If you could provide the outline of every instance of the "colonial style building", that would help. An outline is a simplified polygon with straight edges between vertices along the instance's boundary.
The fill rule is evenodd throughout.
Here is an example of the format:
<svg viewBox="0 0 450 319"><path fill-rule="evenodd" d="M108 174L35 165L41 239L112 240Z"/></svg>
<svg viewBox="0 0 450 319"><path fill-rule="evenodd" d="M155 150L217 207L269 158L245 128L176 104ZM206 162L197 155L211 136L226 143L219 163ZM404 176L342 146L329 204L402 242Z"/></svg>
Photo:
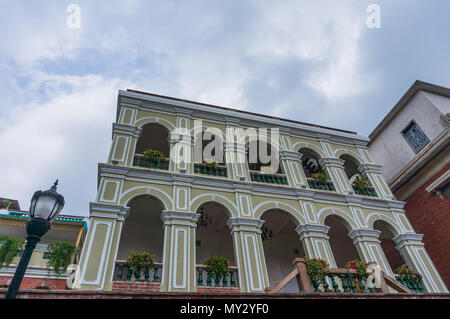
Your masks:
<svg viewBox="0 0 450 319"><path fill-rule="evenodd" d="M42 289L57 290L73 288L73 284L75 265L78 261L78 257L74 255L72 258L72 264L65 273L57 274L48 266L49 252L49 243L71 243L79 250L81 250L87 231L87 221L80 217L64 215L60 215L51 227L51 230L45 235L37 246L32 255L21 285L21 289ZM26 224L29 218L28 211L21 211L17 200L8 200L0 198L0 238L7 237L18 240L24 240L26 237ZM0 268L0 288L8 288L13 277L20 260L21 254L20 251L13 259L10 264ZM7 206L4 202L8 202Z"/></svg>
<svg viewBox="0 0 450 319"><path fill-rule="evenodd" d="M75 280L75 288L85 290L128 290L172 292L204 292L216 289L227 292L264 293L285 279L293 270L292 259L302 257L316 257L326 260L332 268L340 268L354 258L376 263L386 275L394 277L393 268L380 243L381 239L391 239L400 253L403 263L423 276L423 289L428 292L449 292L424 248L421 235L415 232L404 212L404 202L397 201L382 176L382 168L372 157L368 150L369 139L352 132L153 94L128 90L118 93L116 122L112 126L112 142L107 161L99 164L97 198L90 205L90 224ZM267 170L261 157L255 162L247 160L251 157L251 139L234 134L241 129L251 132L251 128L279 129L279 170ZM215 130L213 141L223 145L223 162L194 161L196 141L208 139L207 132L211 127ZM212 255L227 257L231 262L230 274L214 284L204 270L204 261ZM155 256L155 267L149 272L137 273L127 270L126 259L133 252L149 251ZM147 150L159 150L165 158L153 159L143 154ZM283 292L299 292L294 281L283 287ZM275 143L276 129L267 136L259 135L260 139ZM357 183L357 177L364 177L370 182L364 187ZM209 146L202 142L202 150Z"/></svg>
<svg viewBox="0 0 450 319"><path fill-rule="evenodd" d="M398 200L406 202L404 209L409 220L416 231L424 235L423 242L445 283L449 288L450 282L450 134L450 89L419 81L416 81L370 135L369 151L373 154L374 160L383 166L383 176ZM393 250L388 243L382 243L389 251Z"/></svg>

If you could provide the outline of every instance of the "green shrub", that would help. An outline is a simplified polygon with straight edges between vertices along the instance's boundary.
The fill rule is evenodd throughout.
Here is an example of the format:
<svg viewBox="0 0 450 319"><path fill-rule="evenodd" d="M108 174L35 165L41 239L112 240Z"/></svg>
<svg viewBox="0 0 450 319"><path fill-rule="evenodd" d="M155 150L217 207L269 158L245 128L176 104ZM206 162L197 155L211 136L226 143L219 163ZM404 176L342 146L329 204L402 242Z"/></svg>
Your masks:
<svg viewBox="0 0 450 319"><path fill-rule="evenodd" d="M161 151L157 150L150 149L146 149L143 153L143 155L151 159L152 160L160 160L165 159L165 156Z"/></svg>
<svg viewBox="0 0 450 319"><path fill-rule="evenodd" d="M320 173L313 174L312 177L318 182L316 183L322 184L326 184L328 182L328 178L327 177L323 172L318 172Z"/></svg>
<svg viewBox="0 0 450 319"><path fill-rule="evenodd" d="M143 270L150 269L153 267L154 263L153 256L148 252L145 251L141 253L137 252L132 252L129 256L127 260L127 263L130 270L134 273L139 269Z"/></svg>
<svg viewBox="0 0 450 319"><path fill-rule="evenodd" d="M24 240L17 240L6 236L0 238L0 245L1 243L0 252L0 268L7 267L10 265L13 259L17 254L18 252L23 251Z"/></svg>
<svg viewBox="0 0 450 319"><path fill-rule="evenodd" d="M217 256L212 256L203 264L207 267L206 268L210 273L213 278L221 278L229 273L230 269L229 268L229 260L226 258L222 256L216 257Z"/></svg>
<svg viewBox="0 0 450 319"><path fill-rule="evenodd" d="M59 276L67 271L67 268L71 263L73 255L78 251L73 244L65 243L49 243L49 258L47 263L50 267L49 272L52 270Z"/></svg>
<svg viewBox="0 0 450 319"><path fill-rule="evenodd" d="M307 272L309 276L311 281L320 284L328 273L328 263L324 260L316 258L312 258L310 259L306 257L305 259L305 263L307 268Z"/></svg>

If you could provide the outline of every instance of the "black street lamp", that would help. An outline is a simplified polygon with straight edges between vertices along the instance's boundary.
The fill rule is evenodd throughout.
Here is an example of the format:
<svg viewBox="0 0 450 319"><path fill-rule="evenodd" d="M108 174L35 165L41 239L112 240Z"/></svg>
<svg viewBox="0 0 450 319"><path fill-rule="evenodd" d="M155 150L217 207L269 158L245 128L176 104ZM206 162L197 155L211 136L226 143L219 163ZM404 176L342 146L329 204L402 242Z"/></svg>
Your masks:
<svg viewBox="0 0 450 319"><path fill-rule="evenodd" d="M29 212L30 216L30 219L27 223L26 229L27 233L27 240L24 252L8 290L5 299L14 299L22 281L25 272L32 254L41 237L49 231L51 223L53 223L65 204L64 197L56 192L56 188L58 184L58 179L50 189L51 190L41 191L36 191L32 198Z"/></svg>

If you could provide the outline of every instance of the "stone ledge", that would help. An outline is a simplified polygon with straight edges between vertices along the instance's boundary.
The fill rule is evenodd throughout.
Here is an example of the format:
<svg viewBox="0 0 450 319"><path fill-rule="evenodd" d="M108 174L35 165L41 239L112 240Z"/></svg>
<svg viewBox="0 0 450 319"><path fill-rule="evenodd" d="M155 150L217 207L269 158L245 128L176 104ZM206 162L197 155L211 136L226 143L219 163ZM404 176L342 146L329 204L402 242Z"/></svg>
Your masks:
<svg viewBox="0 0 450 319"><path fill-rule="evenodd" d="M39 290L20 290L17 295L17 299L450 299L450 294L441 293L427 294L386 294L378 293L372 294L350 293L309 293L287 294L283 293L279 294L257 293L177 293L151 292L123 292L101 291L58 290ZM6 296L7 289L0 289L0 298L2 299Z"/></svg>

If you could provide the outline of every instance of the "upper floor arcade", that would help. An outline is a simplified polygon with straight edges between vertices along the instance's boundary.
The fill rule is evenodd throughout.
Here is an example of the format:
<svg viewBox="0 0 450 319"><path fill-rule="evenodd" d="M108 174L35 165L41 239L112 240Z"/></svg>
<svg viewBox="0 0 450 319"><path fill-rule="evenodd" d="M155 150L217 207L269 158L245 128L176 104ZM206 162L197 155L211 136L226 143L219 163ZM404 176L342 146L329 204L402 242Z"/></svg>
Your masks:
<svg viewBox="0 0 450 319"><path fill-rule="evenodd" d="M107 162L99 166L99 176L108 171L126 167L126 173L143 174L150 178L163 178L164 174L186 177L192 177L195 181L207 183L213 179L220 180L225 183L282 188L300 191L307 196L318 192L385 200L396 200L382 177L382 167L373 162L367 147L368 139L352 132L242 111L135 91L119 91L116 122L113 126L113 139ZM111 184L110 189L116 188Z"/></svg>

